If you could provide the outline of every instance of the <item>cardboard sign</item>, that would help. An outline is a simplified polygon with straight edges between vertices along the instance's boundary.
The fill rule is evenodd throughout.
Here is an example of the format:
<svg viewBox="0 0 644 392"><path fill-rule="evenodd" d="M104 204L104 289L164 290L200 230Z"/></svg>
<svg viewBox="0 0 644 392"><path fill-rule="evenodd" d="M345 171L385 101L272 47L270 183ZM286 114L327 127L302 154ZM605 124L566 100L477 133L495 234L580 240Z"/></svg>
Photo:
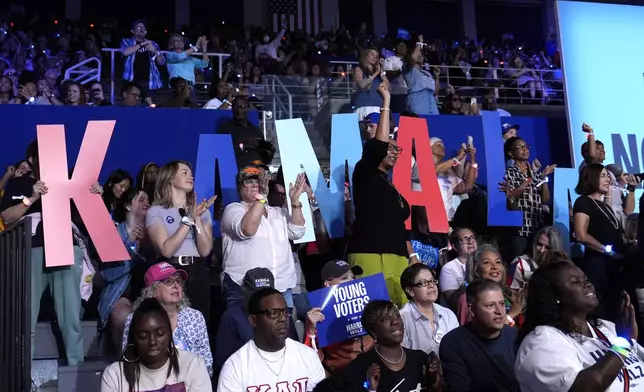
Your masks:
<svg viewBox="0 0 644 392"><path fill-rule="evenodd" d="M312 307L320 307L325 317L324 321L317 324L318 347L325 347L331 344L366 335L366 331L362 328L361 318L364 308L369 301L378 299L383 300L389 300L389 296L384 275L380 273L349 282L314 291L308 293L308 298Z"/></svg>
<svg viewBox="0 0 644 392"><path fill-rule="evenodd" d="M102 261L119 261L131 259L112 221L100 195L90 193L90 189L97 181L116 121L89 121L87 126L72 176L69 180L64 125L39 125L37 128L40 176L48 188L48 193L42 197L42 211L45 259L47 267L74 265L74 260L71 220L70 199L73 200Z"/></svg>

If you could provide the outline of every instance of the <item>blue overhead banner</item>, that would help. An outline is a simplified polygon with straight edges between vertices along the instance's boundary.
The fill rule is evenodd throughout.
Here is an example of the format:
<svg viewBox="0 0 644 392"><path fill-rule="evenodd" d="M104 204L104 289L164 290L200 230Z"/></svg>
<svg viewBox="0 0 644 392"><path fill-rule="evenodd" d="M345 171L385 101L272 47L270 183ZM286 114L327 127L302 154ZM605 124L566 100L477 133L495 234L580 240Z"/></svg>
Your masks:
<svg viewBox="0 0 644 392"><path fill-rule="evenodd" d="M317 335L319 347L325 347L331 344L366 335L366 331L362 328L361 317L367 303L373 300L389 300L389 296L384 275L381 273L307 293L311 307L320 307L325 317L324 321L317 324Z"/></svg>

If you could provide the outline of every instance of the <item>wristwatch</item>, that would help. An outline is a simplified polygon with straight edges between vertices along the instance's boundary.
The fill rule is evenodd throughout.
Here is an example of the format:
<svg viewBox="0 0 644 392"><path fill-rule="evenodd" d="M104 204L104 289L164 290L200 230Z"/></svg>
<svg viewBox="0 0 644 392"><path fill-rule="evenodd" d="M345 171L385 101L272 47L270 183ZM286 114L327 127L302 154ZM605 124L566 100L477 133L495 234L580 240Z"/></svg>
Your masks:
<svg viewBox="0 0 644 392"><path fill-rule="evenodd" d="M195 226L195 222L191 220L191 219L186 216L183 216L181 220L181 223L189 227L191 227Z"/></svg>
<svg viewBox="0 0 644 392"><path fill-rule="evenodd" d="M265 196L259 193L255 195L255 200L262 204L266 204L267 200Z"/></svg>

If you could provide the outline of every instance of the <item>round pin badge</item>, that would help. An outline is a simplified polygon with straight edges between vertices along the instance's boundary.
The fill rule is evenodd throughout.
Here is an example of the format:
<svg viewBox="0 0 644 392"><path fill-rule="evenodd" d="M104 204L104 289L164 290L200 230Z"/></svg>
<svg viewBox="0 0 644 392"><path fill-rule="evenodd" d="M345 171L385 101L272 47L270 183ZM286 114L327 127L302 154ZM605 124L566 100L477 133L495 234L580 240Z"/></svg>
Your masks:
<svg viewBox="0 0 644 392"><path fill-rule="evenodd" d="M434 340L436 343L440 343L444 335L444 333L442 331L438 330L434 335Z"/></svg>

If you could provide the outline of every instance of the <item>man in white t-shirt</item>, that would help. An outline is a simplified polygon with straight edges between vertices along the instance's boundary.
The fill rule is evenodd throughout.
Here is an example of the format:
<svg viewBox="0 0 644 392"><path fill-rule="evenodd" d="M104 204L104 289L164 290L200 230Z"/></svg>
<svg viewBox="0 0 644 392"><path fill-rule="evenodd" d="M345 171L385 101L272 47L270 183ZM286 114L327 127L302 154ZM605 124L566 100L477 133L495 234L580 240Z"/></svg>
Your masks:
<svg viewBox="0 0 644 392"><path fill-rule="evenodd" d="M249 319L254 330L254 338L231 356L225 363L220 374L217 392L245 392L312 391L318 383L324 379L326 375L317 353L312 349L287 337L289 332L290 311L282 294L274 288L264 288L254 293L250 298L248 305Z"/></svg>

